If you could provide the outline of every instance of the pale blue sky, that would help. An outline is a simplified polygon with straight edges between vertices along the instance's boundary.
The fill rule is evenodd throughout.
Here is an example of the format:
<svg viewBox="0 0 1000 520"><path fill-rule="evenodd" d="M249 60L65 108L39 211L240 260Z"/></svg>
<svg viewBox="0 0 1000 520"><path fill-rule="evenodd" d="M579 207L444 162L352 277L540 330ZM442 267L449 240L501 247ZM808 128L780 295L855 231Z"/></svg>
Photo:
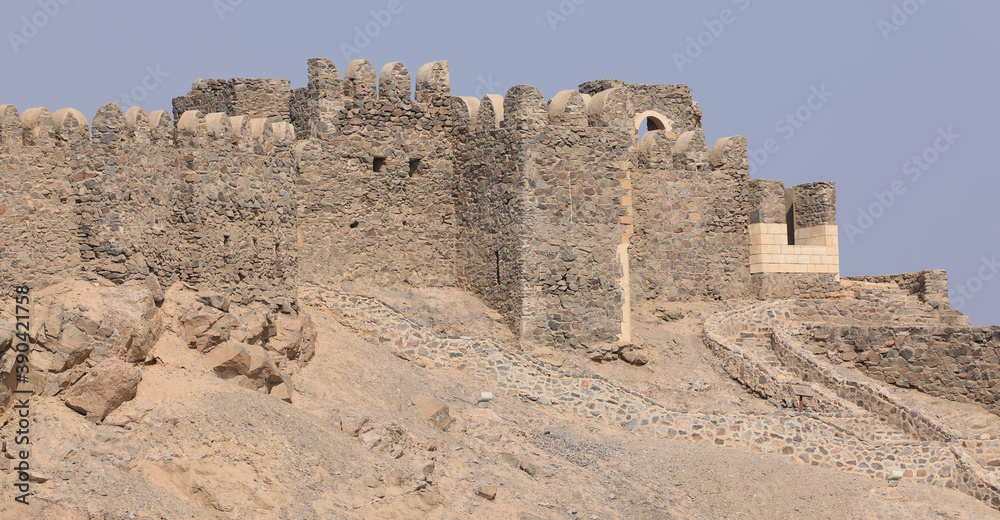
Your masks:
<svg viewBox="0 0 1000 520"><path fill-rule="evenodd" d="M575 0L517 0L500 3L415 0L332 2L237 0L108 1L58 0L8 1L0 5L0 28L6 37L0 47L0 101L25 109L37 106L78 108L91 118L101 104L137 94L147 111L170 108L170 98L186 93L196 78L288 77L296 88L306 82L306 58L330 57L342 71L350 59L365 57L377 67L398 60L414 71L424 62L449 59L454 95L480 95L523 83L537 85L547 97L591 79L617 78L634 83L688 83L704 111L704 129L710 142L727 135L746 134L761 163L752 176L783 179L787 185L819 180L837 182L842 275L881 274L947 268L953 289L964 289L962 309L979 325L1000 323L1000 268L992 259L1000 260L1000 206L995 202L1000 186L993 160L998 141L1000 54L1000 4L986 0L816 1L711 0L702 2ZM825 101L811 96L814 90L826 90ZM367 27L374 37L354 38ZM874 195L894 188L896 196Z"/></svg>

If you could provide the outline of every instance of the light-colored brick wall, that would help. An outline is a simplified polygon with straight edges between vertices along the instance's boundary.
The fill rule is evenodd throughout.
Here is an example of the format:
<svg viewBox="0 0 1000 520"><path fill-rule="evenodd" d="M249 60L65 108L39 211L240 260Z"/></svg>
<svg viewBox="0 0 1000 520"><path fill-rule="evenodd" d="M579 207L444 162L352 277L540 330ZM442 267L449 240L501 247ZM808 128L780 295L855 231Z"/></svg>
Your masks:
<svg viewBox="0 0 1000 520"><path fill-rule="evenodd" d="M839 247L837 225L820 225L794 230L796 245L789 245L787 225L783 223L754 223L749 226L751 245L750 260L752 273L806 273L839 274Z"/></svg>

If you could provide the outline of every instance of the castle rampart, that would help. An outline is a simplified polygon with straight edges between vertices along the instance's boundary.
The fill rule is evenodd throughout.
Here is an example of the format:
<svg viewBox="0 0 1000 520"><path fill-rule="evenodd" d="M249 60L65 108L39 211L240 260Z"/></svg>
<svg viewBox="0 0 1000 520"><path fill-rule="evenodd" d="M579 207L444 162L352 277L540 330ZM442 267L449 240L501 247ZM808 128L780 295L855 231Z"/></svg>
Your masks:
<svg viewBox="0 0 1000 520"><path fill-rule="evenodd" d="M475 291L502 313L524 342L590 348L630 342L631 305L648 299L695 300L760 297L835 291L838 278L834 188L831 182L785 188L779 181L749 180L745 137L719 138L710 149L700 127L701 111L685 85L633 85L616 80L591 81L546 100L536 88L524 84L478 99L451 95L448 62L429 62L413 74L398 61L377 69L365 60L354 60L341 73L329 59L309 59L306 86L292 90L287 79L197 80L190 93L174 100L174 114L104 106L91 125L79 111L32 109L19 116L12 106L0 110L0 130L8 208L0 220L20 241L8 248L4 281L9 285L19 261L36 262L37 283L47 284L79 272L121 281L155 275L164 283L176 281L233 293L240 299L293 305L299 278L349 285L460 285ZM30 213L46 216L26 225Z"/></svg>

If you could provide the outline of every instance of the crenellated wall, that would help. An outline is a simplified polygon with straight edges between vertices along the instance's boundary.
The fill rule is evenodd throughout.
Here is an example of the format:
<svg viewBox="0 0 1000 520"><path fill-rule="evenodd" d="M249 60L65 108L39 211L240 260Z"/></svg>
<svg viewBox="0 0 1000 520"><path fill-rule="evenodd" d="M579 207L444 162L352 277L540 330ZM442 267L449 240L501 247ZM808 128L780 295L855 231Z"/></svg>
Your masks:
<svg viewBox="0 0 1000 520"><path fill-rule="evenodd" d="M439 76L447 77L447 62L435 62L424 67L417 83L418 101L411 98L411 75L401 63L388 64L377 77L374 67L364 59L351 62L342 81L335 66L327 60L309 60L309 86L296 94L295 124L313 137L300 145L298 178L299 214L303 277L337 283L387 286L401 283L426 286L453 285L457 278L453 148L449 134L452 128L451 106L441 101L448 97L448 82L440 83Z"/></svg>
<svg viewBox="0 0 1000 520"><path fill-rule="evenodd" d="M0 174L6 201L0 220L5 235L0 278L4 291L21 282L41 286L88 274L120 282L155 274L162 284L181 280L196 287L225 291L237 301L265 300L278 305L295 303L298 254L296 243L296 205L293 195L293 131L288 124L188 111L176 125L165 110L148 114L136 106L125 115L117 105L109 104L98 110L91 129L85 117L76 110L27 109L20 117L12 106L3 107L3 148L0 152Z"/></svg>
<svg viewBox="0 0 1000 520"><path fill-rule="evenodd" d="M504 316L524 342L593 350L631 342L631 309L648 299L703 300L774 297L805 291L836 291L837 259L834 186L818 182L786 189L779 181L749 180L745 137L719 138L710 150L701 128L701 110L685 85L642 85L613 80L591 81L546 100L536 88L524 84L480 99L452 96L447 61L427 63L414 74L397 61L377 69L366 60L354 60L341 72L330 59L309 59L306 87L291 89L288 79L197 80L189 94L173 99L174 114L103 106L91 124L78 111L33 109L20 116L11 106L0 111L0 167L4 197L0 217L9 244L1 251L4 287L25 281L44 285L79 275L104 277L119 282L155 274L162 283L180 282L235 294L239 300L294 303L299 278L356 287L460 285L478 293Z"/></svg>
<svg viewBox="0 0 1000 520"><path fill-rule="evenodd" d="M829 182L808 183L785 189L783 181L756 179L749 182L748 191L750 206L750 265L752 294L762 299L772 299L796 297L821 297L839 290L839 241L836 223L836 200L834 184Z"/></svg>

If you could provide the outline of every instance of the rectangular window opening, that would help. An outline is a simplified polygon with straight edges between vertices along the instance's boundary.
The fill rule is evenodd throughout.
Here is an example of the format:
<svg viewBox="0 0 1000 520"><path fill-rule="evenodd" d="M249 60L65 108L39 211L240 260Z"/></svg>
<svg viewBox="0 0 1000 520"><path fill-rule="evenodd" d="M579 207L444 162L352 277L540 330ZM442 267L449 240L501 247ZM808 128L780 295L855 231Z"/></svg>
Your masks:
<svg viewBox="0 0 1000 520"><path fill-rule="evenodd" d="M385 157L377 156L373 158L372 164L372 168L374 172L383 172L385 167L386 159Z"/></svg>
<svg viewBox="0 0 1000 520"><path fill-rule="evenodd" d="M795 231L794 214L794 207L790 207L786 214L787 238L788 245L795 245L795 236L794 229Z"/></svg>
<svg viewBox="0 0 1000 520"><path fill-rule="evenodd" d="M415 159L410 159L409 164L409 176L412 178L420 176L420 169L421 159L417 158L413 158Z"/></svg>

